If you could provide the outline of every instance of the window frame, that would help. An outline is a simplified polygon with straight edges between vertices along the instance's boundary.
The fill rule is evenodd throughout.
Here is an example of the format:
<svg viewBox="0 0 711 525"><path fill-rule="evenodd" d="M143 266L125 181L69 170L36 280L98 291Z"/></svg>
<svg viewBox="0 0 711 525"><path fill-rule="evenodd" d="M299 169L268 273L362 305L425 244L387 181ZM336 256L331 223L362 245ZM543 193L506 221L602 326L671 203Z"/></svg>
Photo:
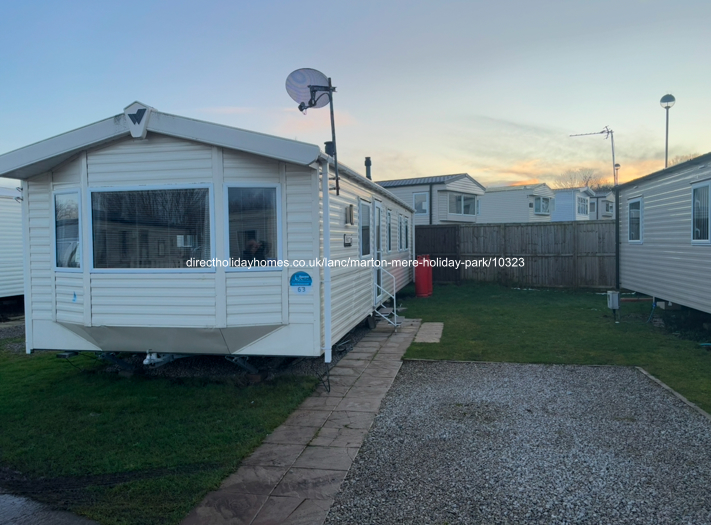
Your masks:
<svg viewBox="0 0 711 525"><path fill-rule="evenodd" d="M84 256L83 225L81 188L71 188L73 189L57 190L52 192L52 225L51 229L52 249L52 266L54 271L58 272L83 273L84 269ZM77 194L78 222L78 235L80 256L78 268L70 267L63 267L57 266L56 210L56 195L66 195L68 194Z"/></svg>
<svg viewBox="0 0 711 525"><path fill-rule="evenodd" d="M398 230L397 234L398 240L398 252L404 251L403 250L403 215L399 213L398 216Z"/></svg>
<svg viewBox="0 0 711 525"><path fill-rule="evenodd" d="M479 195L475 194L463 193L459 192L449 191L448 194L448 215L458 215L468 217L474 217L478 215L477 211L479 204ZM464 213L464 197L469 197L474 198L474 213L472 214ZM450 208L451 201L450 200L451 196L455 196L457 199L459 212L452 212Z"/></svg>
<svg viewBox="0 0 711 525"><path fill-rule="evenodd" d="M704 181L693 183L691 187L691 227L690 236L692 245L711 245L711 180L706 180ZM708 214L706 218L708 222L708 239L694 239L694 190L707 186L708 190L708 198L709 202L708 207Z"/></svg>
<svg viewBox="0 0 711 525"><path fill-rule="evenodd" d="M177 185L165 184L87 187L87 199L89 222L89 246L91 257L90 273L113 274L135 274L206 273L215 273L215 268L112 268L94 268L94 248L93 219L92 197L93 193L110 192L126 192L145 191L178 190L208 188L208 196L210 231L210 259L216 259L215 210L214 188L212 183L201 183L197 184L181 184Z"/></svg>
<svg viewBox="0 0 711 525"><path fill-rule="evenodd" d="M369 259L373 257L372 243L374 226L373 221L373 208L374 206L372 202L362 198L358 198L358 226L359 248L359 259ZM369 229L369 235L368 254L363 254L362 221L362 205L368 205Z"/></svg>
<svg viewBox="0 0 711 525"><path fill-rule="evenodd" d="M644 225L643 221L644 213L643 201L643 197L634 197L627 200L627 217L628 239L628 244L643 244L644 234ZM639 222L639 240L630 239L630 208L631 204L635 203L639 202L640 205L639 209L640 213Z"/></svg>
<svg viewBox="0 0 711 525"><path fill-rule="evenodd" d="M415 210L412 215L428 215L430 207L429 198L429 192L413 192L412 197L412 205ZM424 211L420 213L416 211L417 209L415 205L415 197L419 195L425 195L425 202Z"/></svg>
<svg viewBox="0 0 711 525"><path fill-rule="evenodd" d="M554 200L550 197L536 196L534 198L534 215L538 215L549 216L551 215L551 201ZM536 202L540 203L539 209L542 210L542 204L543 200L548 200L548 212L536 211Z"/></svg>
<svg viewBox="0 0 711 525"><path fill-rule="evenodd" d="M277 262L283 261L282 251L283 239L282 216L281 183L240 182L228 182L223 184L224 245L225 249L224 259L230 260L229 227L229 188L276 188L277 234L277 247L276 258ZM272 271L282 271L284 268L278 265L265 267L234 267L230 266L224 268L228 272L249 272Z"/></svg>
<svg viewBox="0 0 711 525"><path fill-rule="evenodd" d="M581 195L577 195L576 204L576 215L589 215L590 211L589 208L590 198ZM580 208L582 203L585 207L585 211L581 213Z"/></svg>
<svg viewBox="0 0 711 525"><path fill-rule="evenodd" d="M392 211L388 208L386 211L386 222L387 234L386 239L387 253L391 253L393 251L392 248Z"/></svg>
<svg viewBox="0 0 711 525"><path fill-rule="evenodd" d="M410 234L409 229L409 217L405 216L404 217L404 246L403 251L409 251L410 247L409 242L409 238Z"/></svg>

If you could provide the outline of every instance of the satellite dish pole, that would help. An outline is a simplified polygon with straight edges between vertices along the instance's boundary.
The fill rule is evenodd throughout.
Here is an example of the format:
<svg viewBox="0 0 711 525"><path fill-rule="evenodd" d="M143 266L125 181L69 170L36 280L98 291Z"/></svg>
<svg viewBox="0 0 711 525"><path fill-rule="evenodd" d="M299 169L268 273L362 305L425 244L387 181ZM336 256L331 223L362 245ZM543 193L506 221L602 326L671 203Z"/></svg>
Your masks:
<svg viewBox="0 0 711 525"><path fill-rule="evenodd" d="M324 74L314 69L304 68L293 71L286 79L286 90L293 100L299 103L298 109L305 114L308 108L320 108L329 103L332 137L331 143L326 143L326 153L334 158L336 196L340 192L334 115L333 102L333 93L337 90L332 85L331 77L327 78Z"/></svg>
<svg viewBox="0 0 711 525"><path fill-rule="evenodd" d="M570 137L585 136L591 135L606 134L605 139L610 138L611 140L612 156L613 174L614 186L618 186L618 175L616 167L615 157L614 138L614 131L607 126L603 130L598 132L570 135Z"/></svg>

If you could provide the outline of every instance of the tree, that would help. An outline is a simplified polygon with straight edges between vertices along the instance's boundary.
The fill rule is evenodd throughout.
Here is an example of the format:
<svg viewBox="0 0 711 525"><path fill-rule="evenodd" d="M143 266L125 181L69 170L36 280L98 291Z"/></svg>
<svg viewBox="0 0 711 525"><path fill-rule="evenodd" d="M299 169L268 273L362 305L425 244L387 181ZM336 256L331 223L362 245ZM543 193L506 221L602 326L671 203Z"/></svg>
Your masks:
<svg viewBox="0 0 711 525"><path fill-rule="evenodd" d="M592 168L579 168L575 170L568 170L557 177L553 183L554 189L564 189L584 187L586 186L596 190L603 187L608 183L607 178L603 176L596 170Z"/></svg>
<svg viewBox="0 0 711 525"><path fill-rule="evenodd" d="M697 153L693 153L695 154L679 155L674 157L668 161L668 165L669 167L685 162L694 158L698 157L700 155Z"/></svg>

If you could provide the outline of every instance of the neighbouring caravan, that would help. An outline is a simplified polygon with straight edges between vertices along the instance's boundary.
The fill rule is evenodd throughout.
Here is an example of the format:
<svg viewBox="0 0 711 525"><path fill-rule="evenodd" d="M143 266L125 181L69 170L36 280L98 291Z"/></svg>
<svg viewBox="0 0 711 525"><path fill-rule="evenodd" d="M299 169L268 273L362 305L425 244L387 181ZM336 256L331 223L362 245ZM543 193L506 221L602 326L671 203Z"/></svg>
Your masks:
<svg viewBox="0 0 711 525"><path fill-rule="evenodd" d="M15 199L22 195L15 189L0 187L0 299L24 295L23 270L22 225L21 204Z"/></svg>
<svg viewBox="0 0 711 525"><path fill-rule="evenodd" d="M392 261L412 262L412 231L403 225L412 222L412 208L366 178L339 164L341 195L335 195L333 160L314 145L163 113L137 102L116 116L0 156L0 175L23 180L24 254L27 287L26 308L27 352L40 349L106 352L147 352L146 364L158 364L167 356L191 354L223 354L229 356L330 356L331 346L413 278L413 268ZM373 259L391 262L388 268L375 268Z"/></svg>
<svg viewBox="0 0 711 525"><path fill-rule="evenodd" d="M582 188L564 189L558 189L554 190L555 196L555 208L552 213L551 218L552 222L590 220L589 208L591 198L595 197L595 193L589 187L580 187Z"/></svg>
<svg viewBox="0 0 711 525"><path fill-rule="evenodd" d="M711 190L711 153L618 186L619 236L619 287L650 295L664 301L711 313L711 213L709 205Z"/></svg>
<svg viewBox="0 0 711 525"><path fill-rule="evenodd" d="M478 223L518 223L551 222L551 214L555 209L555 193L544 183L539 184L515 186L495 187L487 188L486 193L480 198L481 208Z"/></svg>
<svg viewBox="0 0 711 525"><path fill-rule="evenodd" d="M467 173L460 174L392 180L377 181L377 183L414 208L414 226L421 225L447 224L458 223L476 223L479 211L479 200L486 189Z"/></svg>

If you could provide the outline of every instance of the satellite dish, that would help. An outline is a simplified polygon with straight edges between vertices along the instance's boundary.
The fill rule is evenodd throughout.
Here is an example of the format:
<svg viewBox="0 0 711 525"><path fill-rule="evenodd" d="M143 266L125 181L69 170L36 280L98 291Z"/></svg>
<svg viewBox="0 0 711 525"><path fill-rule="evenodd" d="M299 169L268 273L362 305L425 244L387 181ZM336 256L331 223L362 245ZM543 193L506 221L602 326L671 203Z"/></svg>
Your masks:
<svg viewBox="0 0 711 525"><path fill-rule="evenodd" d="M330 91L328 78L322 73L314 69L308 68L303 68L294 71L287 77L286 84L286 89L290 97L302 107L309 107L320 108L326 106L329 102L331 98L327 95ZM314 90L310 86L322 88ZM310 103L313 99L314 103Z"/></svg>

